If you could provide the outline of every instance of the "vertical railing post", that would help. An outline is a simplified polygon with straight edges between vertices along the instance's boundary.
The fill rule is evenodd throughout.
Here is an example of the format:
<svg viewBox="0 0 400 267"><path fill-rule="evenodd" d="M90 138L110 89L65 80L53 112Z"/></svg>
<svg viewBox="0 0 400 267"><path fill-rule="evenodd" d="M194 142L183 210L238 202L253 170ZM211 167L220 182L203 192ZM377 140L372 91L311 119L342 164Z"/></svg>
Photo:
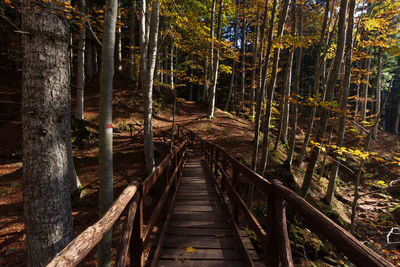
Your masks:
<svg viewBox="0 0 400 267"><path fill-rule="evenodd" d="M273 179L272 182L271 189L268 198L268 209L267 213L268 227L268 232L270 235L269 242L268 246L270 250L268 262L270 266L279 266L279 262L283 267L290 267L294 266L293 263L288 234L286 219L286 215L285 202L283 198L277 193L275 189L275 185L282 185L281 181Z"/></svg>
<svg viewBox="0 0 400 267"><path fill-rule="evenodd" d="M144 246L142 238L143 232L143 200L144 198L142 185L139 185L138 191L139 197L137 209L135 217L133 224L132 235L130 242L130 266L136 267L140 267L144 266Z"/></svg>
<svg viewBox="0 0 400 267"><path fill-rule="evenodd" d="M222 156L223 157L222 164L222 168L224 173L226 174L227 166L227 161L225 153L223 153ZM222 191L225 192L225 183L227 182L224 180L228 178L223 175L222 174L222 178L221 187Z"/></svg>
<svg viewBox="0 0 400 267"><path fill-rule="evenodd" d="M213 171L213 159L212 161L213 157L213 153L214 147L210 145L209 148L210 148L209 151L209 158L210 156L209 161L210 169L211 175Z"/></svg>
<svg viewBox="0 0 400 267"><path fill-rule="evenodd" d="M218 175L218 163L219 155L219 151L217 147L215 147L215 161L214 166L215 164L214 176L215 174L215 179L217 179Z"/></svg>
<svg viewBox="0 0 400 267"><path fill-rule="evenodd" d="M239 172L235 166L232 166L233 175L232 179L234 190L238 191L239 183ZM233 203L233 216L236 223L239 223L239 210L237 201L234 200ZM231 198L234 199L236 198Z"/></svg>

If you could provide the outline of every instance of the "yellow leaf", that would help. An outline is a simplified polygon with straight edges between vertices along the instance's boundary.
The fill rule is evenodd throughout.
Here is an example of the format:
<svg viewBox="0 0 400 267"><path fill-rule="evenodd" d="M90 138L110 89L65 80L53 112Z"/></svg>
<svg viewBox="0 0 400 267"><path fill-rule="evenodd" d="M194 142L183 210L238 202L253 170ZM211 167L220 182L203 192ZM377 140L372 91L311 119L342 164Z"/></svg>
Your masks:
<svg viewBox="0 0 400 267"><path fill-rule="evenodd" d="M187 247L186 250L186 252L191 253L195 252L194 251L194 248L192 247Z"/></svg>

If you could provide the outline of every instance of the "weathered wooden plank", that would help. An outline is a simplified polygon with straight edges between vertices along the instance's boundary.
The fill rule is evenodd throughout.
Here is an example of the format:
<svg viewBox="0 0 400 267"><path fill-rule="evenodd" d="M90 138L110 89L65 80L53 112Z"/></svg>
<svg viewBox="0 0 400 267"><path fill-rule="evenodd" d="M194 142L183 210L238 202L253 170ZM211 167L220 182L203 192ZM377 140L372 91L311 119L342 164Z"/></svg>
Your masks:
<svg viewBox="0 0 400 267"><path fill-rule="evenodd" d="M208 212L220 210L221 211L223 210L218 207L209 205L198 206L186 205L175 205L174 212L185 211L202 212Z"/></svg>
<svg viewBox="0 0 400 267"><path fill-rule="evenodd" d="M175 259L181 257L191 260L232 260L241 260L242 256L240 252L236 249L210 249L194 248L194 252L187 252L186 248L176 248L178 249L165 248L161 253L160 259ZM252 259L258 260L259 258L256 252L254 251L249 252Z"/></svg>
<svg viewBox="0 0 400 267"><path fill-rule="evenodd" d="M212 236L192 236L190 237L171 235L167 235L164 242L163 247L166 248L190 247L201 248L237 248L237 241L233 237L227 236L220 237Z"/></svg>
<svg viewBox="0 0 400 267"><path fill-rule="evenodd" d="M175 202L177 205L181 205L183 204L197 206L208 205L217 206L221 206L223 205L221 201L219 200L180 200Z"/></svg>
<svg viewBox="0 0 400 267"><path fill-rule="evenodd" d="M163 267L173 267L177 266L188 267L242 267L246 266L244 262L242 261L229 261L219 260L221 261L215 260L186 260L183 258L177 258L179 259L164 260L160 260L158 266Z"/></svg>
<svg viewBox="0 0 400 267"><path fill-rule="evenodd" d="M227 215L224 211L220 211L212 212L214 211L208 212L209 211L204 212L188 211L176 211L172 214L172 218L176 220L184 220L205 221L210 221L208 220L217 221L225 221L225 223L227 219Z"/></svg>
<svg viewBox="0 0 400 267"><path fill-rule="evenodd" d="M216 221L198 221L190 220L186 221L176 220L171 220L170 225L176 227L188 227L207 228L226 229L231 229L231 228L226 222Z"/></svg>
<svg viewBox="0 0 400 267"><path fill-rule="evenodd" d="M177 200L208 200L212 201L219 200L219 197L217 195L213 196L209 196L203 195L204 196L190 195L183 195L181 196L177 195Z"/></svg>
<svg viewBox="0 0 400 267"><path fill-rule="evenodd" d="M167 231L168 234L171 235L193 236L233 236L233 232L232 229L226 229L206 228L192 228L172 227L170 226Z"/></svg>

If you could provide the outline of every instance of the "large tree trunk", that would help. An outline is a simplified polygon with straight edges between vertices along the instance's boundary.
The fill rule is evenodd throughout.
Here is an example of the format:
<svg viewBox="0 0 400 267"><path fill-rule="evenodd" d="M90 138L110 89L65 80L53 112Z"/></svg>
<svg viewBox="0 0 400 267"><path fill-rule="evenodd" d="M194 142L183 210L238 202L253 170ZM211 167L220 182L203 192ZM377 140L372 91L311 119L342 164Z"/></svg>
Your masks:
<svg viewBox="0 0 400 267"><path fill-rule="evenodd" d="M338 40L337 45L333 66L327 82L326 96L325 101L331 102L333 98L337 80L341 66L344 51L346 36L346 20L347 6L348 0L341 0L340 8L339 13L338 36ZM304 198L307 195L312 179L315 167L320 151L320 146L314 146L311 152L310 160L308 164L301 190L301 194ZM329 117L329 110L325 108L321 108L321 118L318 127L316 135L315 141L322 144L323 135L324 135Z"/></svg>
<svg viewBox="0 0 400 267"><path fill-rule="evenodd" d="M112 94L114 66L115 37L118 3L114 0L106 0L104 27L102 45L102 60L100 78L100 100L99 123L99 173L100 177L99 194L99 217L103 216L111 206L113 201L113 140L112 117ZM103 237L99 244L98 249L97 258L98 266L111 266L111 256L112 234L112 230L109 230Z"/></svg>
<svg viewBox="0 0 400 267"><path fill-rule="evenodd" d="M214 118L215 104L216 89L218 76L219 59L220 49L221 33L222 29L221 25L222 23L222 19L223 1L221 0L219 2L219 11L218 20L217 33L218 49L216 50L216 54L214 57L213 69L212 74L212 87L210 93L209 100L209 104L208 117L210 118Z"/></svg>
<svg viewBox="0 0 400 267"><path fill-rule="evenodd" d="M264 132L263 147L260 173L263 175L266 169L268 156L268 151L270 127L274 92L276 81L278 69L278 65L280 56L280 48L274 48L274 58L271 76L268 84L267 95L268 98L266 112L264 116L265 120L264 128ZM279 19L277 35L278 38L281 38L283 33L284 28L284 24L286 20L287 15L291 0L285 0L282 4L282 8Z"/></svg>
<svg viewBox="0 0 400 267"><path fill-rule="evenodd" d="M277 5L277 0L274 0L272 7L271 18L270 17L268 37L267 41L268 43L266 50L266 53L263 66L260 59L260 71L261 73L260 78L261 82L257 101L255 122L255 126L253 144L252 164L251 167L255 171L257 167L257 160L259 143L260 129L260 124L262 108L262 104L264 100L265 94L267 74L272 46L272 42L274 29ZM264 17L262 28L265 29L266 23L266 17L268 13L268 0L267 0L265 4L265 8ZM264 41L264 30L262 32L261 43L265 42Z"/></svg>
<svg viewBox="0 0 400 267"><path fill-rule="evenodd" d="M151 173L154 169L155 162L154 161L154 146L153 139L152 116L152 96L153 88L154 72L156 63L157 53L158 34L159 26L159 13L160 9L159 0L153 1L152 6L151 18L149 30L149 41L147 69L145 73L145 77L143 86L145 99L144 116L144 150L145 154L146 164L147 173Z"/></svg>
<svg viewBox="0 0 400 267"><path fill-rule="evenodd" d="M30 34L23 35L22 47L24 56L22 78L22 115L23 149L23 181L24 217L26 237L25 241L28 261L28 266L45 266L54 255L70 242L73 233L70 196L70 176L68 157L68 147L70 143L70 61L68 44L69 30L67 25L60 16L51 14L50 10L58 7L51 2L37 4L32 1L22 6L22 29Z"/></svg>
<svg viewBox="0 0 400 267"><path fill-rule="evenodd" d="M130 2L129 17L129 76L130 80L134 82L136 81L135 60L135 48L134 50L135 44L135 40L136 20L136 0L131 0Z"/></svg>
<svg viewBox="0 0 400 267"><path fill-rule="evenodd" d="M85 30L85 26L81 24L80 29L79 38L78 51L77 74L77 85L76 104L76 108L75 119L80 120L84 119L83 113L84 109L84 97L85 75L85 43L86 37ZM82 14L86 14L86 0L80 0L79 5L79 9Z"/></svg>
<svg viewBox="0 0 400 267"><path fill-rule="evenodd" d="M346 110L345 114L341 113L339 120L339 128L336 146L341 147L343 144L345 130L347 111L348 97L349 93L351 77L351 67L353 47L353 34L354 22L355 0L350 0L349 6L348 25L347 29L352 29L347 31L346 39L345 62L345 71L343 79L341 85L342 93L339 105L339 110ZM325 196L325 200L329 206L332 201L334 193L336 182L337 177L339 169L339 165L340 159L336 157L336 161L334 163L332 176L330 177L326 195Z"/></svg>

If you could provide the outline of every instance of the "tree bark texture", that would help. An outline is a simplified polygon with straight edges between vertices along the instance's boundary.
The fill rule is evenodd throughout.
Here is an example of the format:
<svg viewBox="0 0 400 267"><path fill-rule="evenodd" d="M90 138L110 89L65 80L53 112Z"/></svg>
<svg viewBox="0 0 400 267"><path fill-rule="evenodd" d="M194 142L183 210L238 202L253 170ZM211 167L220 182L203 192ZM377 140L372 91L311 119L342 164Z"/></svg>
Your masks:
<svg viewBox="0 0 400 267"><path fill-rule="evenodd" d="M56 7L54 3L48 2L40 5L33 2L27 2L23 5L22 18L22 29L30 34L23 35L22 45L23 49L22 92L23 165L23 173L24 219L25 225L28 266L45 266L54 255L69 243L73 234L70 195L70 185L68 155L67 149L70 143L70 54L68 46L69 32L69 27L61 18L56 15L51 14L50 9Z"/></svg>
<svg viewBox="0 0 400 267"><path fill-rule="evenodd" d="M153 90L154 72L156 63L157 53L158 34L159 26L159 18L160 6L159 1L153 1L152 6L150 26L148 29L151 32L147 33L149 36L148 48L147 63L146 62L147 68L144 74L145 78L144 79L145 83L143 85L145 102L144 113L144 149L146 164L147 173L151 173L154 169L155 164L154 159L153 127L152 126L152 98Z"/></svg>
<svg viewBox="0 0 400 267"><path fill-rule="evenodd" d="M103 216L111 206L113 201L113 147L112 110L112 94L114 66L115 36L118 4L118 0L106 0L104 30L102 44L102 60L100 78L100 100L99 123L99 173L100 177L99 194L99 217ZM98 267L111 266L111 261L112 229L104 235L98 247L97 259Z"/></svg>
<svg viewBox="0 0 400 267"><path fill-rule="evenodd" d="M85 27L83 24L80 28L79 37L78 51L77 74L77 85L76 104L76 108L75 119L79 120L83 120L84 118L83 114L84 110L84 97L85 75L85 57L86 43L85 45L86 37ZM79 9L80 13L84 15L86 12L86 0L79 0Z"/></svg>

